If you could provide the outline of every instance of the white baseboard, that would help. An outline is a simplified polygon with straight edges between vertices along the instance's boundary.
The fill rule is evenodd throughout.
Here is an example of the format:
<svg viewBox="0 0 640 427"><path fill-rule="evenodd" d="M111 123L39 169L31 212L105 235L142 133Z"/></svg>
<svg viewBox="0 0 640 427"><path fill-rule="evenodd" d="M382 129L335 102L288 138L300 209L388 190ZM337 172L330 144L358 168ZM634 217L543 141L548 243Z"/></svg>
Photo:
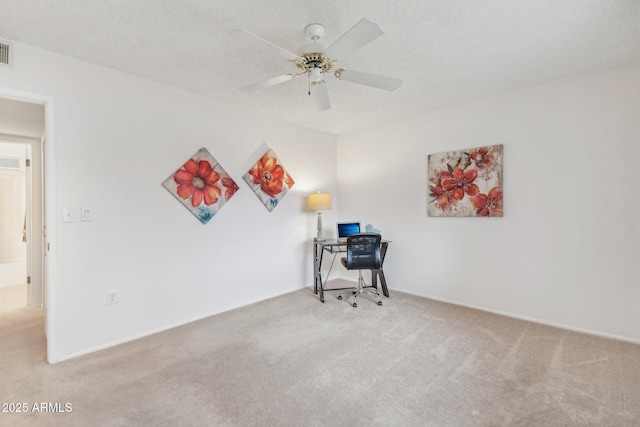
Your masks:
<svg viewBox="0 0 640 427"><path fill-rule="evenodd" d="M458 301L426 294L419 294L414 292L410 292L400 289L393 289L395 290L412 295L455 305L474 309L500 315L507 317L531 322L544 325L572 331L600 337L612 339L636 344L640 344L640 339L636 338L628 337L582 328L564 324L516 314L465 303Z"/></svg>
<svg viewBox="0 0 640 427"><path fill-rule="evenodd" d="M26 261L19 259L14 260L12 259L5 259L0 264L0 287L8 287L20 285L25 285L27 281L27 272Z"/></svg>
<svg viewBox="0 0 640 427"><path fill-rule="evenodd" d="M194 322L208 317L230 311L273 298L298 290L299 288L291 289L264 299L259 299L253 300L245 304L234 306L217 311L208 313L181 321L166 325L159 328L128 336L122 339L113 341L97 346L86 349L81 351L69 353L61 356L58 356L54 362L48 362L51 364L68 360L110 348L165 331Z"/></svg>
<svg viewBox="0 0 640 427"><path fill-rule="evenodd" d="M507 317L572 331L636 344L640 344L639 339L601 332L572 326L502 311L487 308L426 294L420 294L396 288L389 292L396 291L433 300L500 315ZM64 361L120 345L132 341L181 326L212 316L247 306L256 303L280 296L301 289L295 288L277 294L265 299L257 299L246 304L239 305L213 312L208 313L141 333L132 335L125 338L77 352L70 353L58 357L55 363Z"/></svg>

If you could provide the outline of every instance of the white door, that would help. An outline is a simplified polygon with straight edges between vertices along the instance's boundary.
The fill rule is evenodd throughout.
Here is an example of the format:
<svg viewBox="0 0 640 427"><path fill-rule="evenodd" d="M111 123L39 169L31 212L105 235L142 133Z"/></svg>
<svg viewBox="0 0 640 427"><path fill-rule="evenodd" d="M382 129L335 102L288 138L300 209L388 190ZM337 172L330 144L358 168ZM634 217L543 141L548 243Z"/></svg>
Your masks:
<svg viewBox="0 0 640 427"><path fill-rule="evenodd" d="M40 141L34 140L33 142L25 146L26 166L26 209L25 238L27 246L27 306L42 308L44 300L43 255L44 255L42 185L42 145Z"/></svg>

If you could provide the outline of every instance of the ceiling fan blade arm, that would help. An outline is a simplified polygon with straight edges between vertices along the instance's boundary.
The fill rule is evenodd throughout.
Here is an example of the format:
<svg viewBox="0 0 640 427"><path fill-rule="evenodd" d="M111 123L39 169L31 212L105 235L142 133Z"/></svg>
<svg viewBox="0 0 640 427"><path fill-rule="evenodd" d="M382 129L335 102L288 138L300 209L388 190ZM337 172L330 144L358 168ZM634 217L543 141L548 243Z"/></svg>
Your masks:
<svg viewBox="0 0 640 427"><path fill-rule="evenodd" d="M331 106L326 83L323 81L314 85L311 89L311 97L318 111L324 111L330 109Z"/></svg>
<svg viewBox="0 0 640 427"><path fill-rule="evenodd" d="M292 80L294 76L290 74L279 76L270 79L254 83L240 88L243 92L252 92L254 91L268 88L284 82Z"/></svg>
<svg viewBox="0 0 640 427"><path fill-rule="evenodd" d="M402 80L358 71L343 70L341 69L335 72L335 76L340 80L348 81L350 82L369 86L389 91L393 91L399 88L402 84Z"/></svg>
<svg viewBox="0 0 640 427"><path fill-rule="evenodd" d="M260 37L245 30L237 29L229 33L232 38L245 46L259 50L266 51L271 54L289 60L294 60L298 58L297 55Z"/></svg>
<svg viewBox="0 0 640 427"><path fill-rule="evenodd" d="M337 60L343 59L360 48L384 34L384 32L379 25L363 18L329 47L324 51L325 55L332 59Z"/></svg>

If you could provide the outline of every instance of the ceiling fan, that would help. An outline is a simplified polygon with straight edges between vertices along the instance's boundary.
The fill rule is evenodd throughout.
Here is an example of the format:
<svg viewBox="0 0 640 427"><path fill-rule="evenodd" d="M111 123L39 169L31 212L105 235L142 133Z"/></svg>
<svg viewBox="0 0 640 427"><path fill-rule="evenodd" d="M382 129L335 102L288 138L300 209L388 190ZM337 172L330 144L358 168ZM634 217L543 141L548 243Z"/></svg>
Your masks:
<svg viewBox="0 0 640 427"><path fill-rule="evenodd" d="M402 80L358 71L346 70L337 67L337 62L385 33L378 24L362 19L329 47L317 42L325 33L324 27L320 24L310 24L305 29L305 33L312 41L302 46L295 54L264 39L247 31L239 29L231 31L230 35L237 41L247 46L259 49L287 60L296 65L297 71L245 86L239 89L248 92L263 89L307 75L309 84L308 93L312 98L319 111L330 109L330 101L324 75L333 74L337 79L391 91L395 90L400 87Z"/></svg>

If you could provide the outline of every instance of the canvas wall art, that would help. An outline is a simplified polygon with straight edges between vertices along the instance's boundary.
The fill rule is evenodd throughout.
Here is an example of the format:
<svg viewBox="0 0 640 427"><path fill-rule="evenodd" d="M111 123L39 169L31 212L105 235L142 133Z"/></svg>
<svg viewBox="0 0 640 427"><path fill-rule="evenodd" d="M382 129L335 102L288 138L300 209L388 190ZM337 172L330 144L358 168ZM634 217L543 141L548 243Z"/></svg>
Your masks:
<svg viewBox="0 0 640 427"><path fill-rule="evenodd" d="M294 185L294 181L278 159L274 151L270 148L251 168L244 176L243 178L270 213L276 207L289 190Z"/></svg>
<svg viewBox="0 0 640 427"><path fill-rule="evenodd" d="M203 147L175 172L161 184L204 224L210 221L221 208L236 192L239 188L235 182L209 152Z"/></svg>
<svg viewBox="0 0 640 427"><path fill-rule="evenodd" d="M494 145L462 150L428 155L428 193L427 210L429 216L440 217L468 217L472 216L483 217L503 217L503 145Z"/></svg>

